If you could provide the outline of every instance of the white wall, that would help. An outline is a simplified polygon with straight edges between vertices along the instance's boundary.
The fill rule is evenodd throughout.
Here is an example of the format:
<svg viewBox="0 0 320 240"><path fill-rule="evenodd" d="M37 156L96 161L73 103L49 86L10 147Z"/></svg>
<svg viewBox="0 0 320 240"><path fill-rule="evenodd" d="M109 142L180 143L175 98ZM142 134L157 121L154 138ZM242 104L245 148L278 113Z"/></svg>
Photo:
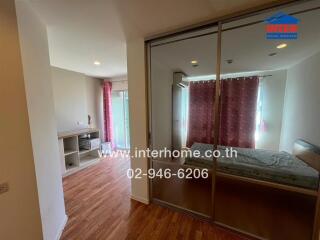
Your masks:
<svg viewBox="0 0 320 240"><path fill-rule="evenodd" d="M320 146L320 110L319 112L320 104L320 96L319 92L320 88L320 53L318 53L288 69L285 97L285 104L283 120L283 126L281 134L281 140L280 149L285 151L292 152L293 143L296 139L301 138L314 144Z"/></svg>
<svg viewBox="0 0 320 240"><path fill-rule="evenodd" d="M42 240L42 231L35 170L28 116L24 80L20 52L17 24L14 1L8 0L1 0L0 3L0 95L0 107L1 111L0 126L0 147L1 151L0 164L0 183L9 183L9 191L0 195L0 239L7 240Z"/></svg>
<svg viewBox="0 0 320 240"><path fill-rule="evenodd" d="M102 95L101 80L99 79L88 77L83 74L70 71L54 67L52 67L52 80L54 100L56 118L58 131L67 131L87 127L88 119L87 115L90 114L92 118L92 127L96 127L100 128L102 125L101 121L102 103Z"/></svg>
<svg viewBox="0 0 320 240"><path fill-rule="evenodd" d="M28 3L23 1L17 1L16 5L18 18L19 32L25 82L32 142L36 173L41 215L43 234L43 239L48 240L54 240L58 238L63 228L67 218L65 212L64 200L59 158L57 131L54 112L54 107L51 80L51 72L49 58L47 34L45 25L41 23Z"/></svg>
<svg viewBox="0 0 320 240"><path fill-rule="evenodd" d="M127 41L128 88L129 97L130 131L130 140L131 152L133 152L135 148L142 149L147 149L147 111L146 92L145 57L145 52L144 39L137 37ZM131 179L131 197L136 200L140 201L144 203L149 203L148 179L145 175L140 179ZM133 169L140 168L145 173L148 171L148 160L145 158L139 158L131 157L131 168Z"/></svg>
<svg viewBox="0 0 320 240"><path fill-rule="evenodd" d="M278 71L273 71L263 72L259 75L273 75L262 79L261 85L262 103L262 117L266 125L266 129L264 132L260 132L260 137L256 144L256 148L262 149L266 149L270 150L279 151L280 139L282 125L282 121L284 101L285 90L286 80L286 70L282 70Z"/></svg>

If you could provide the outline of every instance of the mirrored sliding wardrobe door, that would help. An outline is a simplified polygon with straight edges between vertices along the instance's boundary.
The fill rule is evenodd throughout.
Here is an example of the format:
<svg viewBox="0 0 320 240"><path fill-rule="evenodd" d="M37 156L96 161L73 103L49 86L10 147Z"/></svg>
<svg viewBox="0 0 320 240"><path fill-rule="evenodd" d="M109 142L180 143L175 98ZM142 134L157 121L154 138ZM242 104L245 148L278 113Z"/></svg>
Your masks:
<svg viewBox="0 0 320 240"><path fill-rule="evenodd" d="M319 78L315 79L313 74L319 73L320 31L316 26L320 21L320 1L307 1L303 3L272 10L246 18L222 24L222 41L219 124L219 134L218 147L221 154L217 161L215 204L215 222L225 225L264 239L311 239L312 234L319 174L316 170L294 155L294 143L299 139L306 141L316 140L316 128L310 130L313 120L309 116L319 116L319 107L311 107L319 99L314 89L319 89Z"/></svg>
<svg viewBox="0 0 320 240"><path fill-rule="evenodd" d="M151 157L151 167L149 174L151 181L151 193L153 201L188 211L210 219L212 215L212 178L214 130L215 75L217 48L217 26L157 41L151 43L150 52L150 77L149 100L151 120L150 124L152 149L158 152L157 156Z"/></svg>

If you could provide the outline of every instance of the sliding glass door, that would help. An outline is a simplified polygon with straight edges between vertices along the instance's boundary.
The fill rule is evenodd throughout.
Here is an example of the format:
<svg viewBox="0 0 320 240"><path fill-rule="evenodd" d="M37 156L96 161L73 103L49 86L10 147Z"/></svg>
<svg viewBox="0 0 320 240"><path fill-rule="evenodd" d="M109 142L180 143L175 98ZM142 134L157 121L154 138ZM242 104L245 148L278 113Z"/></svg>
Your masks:
<svg viewBox="0 0 320 240"><path fill-rule="evenodd" d="M128 91L113 91L112 94L112 109L113 131L113 137L114 147L118 149L126 149L130 148L129 133L129 121L128 100Z"/></svg>
<svg viewBox="0 0 320 240"><path fill-rule="evenodd" d="M312 121L306 121L304 117L316 112L310 106L317 101L314 97L319 89L312 81L312 75L319 66L320 48L320 33L319 28L312 28L320 19L320 0L294 5L275 9L235 21L227 21L222 24L221 70L220 79L219 136L218 140L219 150L226 153L217 159L217 166L214 203L215 222L246 232L264 239L312 239L312 227L314 219L315 203L314 199L305 196L303 201L300 196L284 191L280 191L249 183L257 180L274 186L278 185L310 189L310 185L306 186L292 180L306 177L303 172L311 170L318 177L318 172L311 168L293 154L295 142L299 139L310 137L306 128L312 125ZM294 165L305 166L309 169L295 171L291 170ZM274 226L283 226L281 231L274 231ZM283 25L291 29L282 30ZM318 181L313 186L318 189ZM303 96L304 91L308 92Z"/></svg>
<svg viewBox="0 0 320 240"><path fill-rule="evenodd" d="M196 146L200 142L206 142L209 149L213 147L214 140L213 131L214 115L215 81L211 81L216 72L216 63L218 30L216 25L208 28L187 33L180 36L176 36L152 42L149 49L150 57L150 111L151 117L150 126L152 150L160 153L170 149L172 154L161 154L151 159L151 170L157 174L151 181L151 196L153 201L181 209L208 219L212 218L212 192L214 178L212 176L214 163L213 157L209 156L203 160L204 164L196 166L192 164L192 158L184 155L193 151L192 146Z"/></svg>

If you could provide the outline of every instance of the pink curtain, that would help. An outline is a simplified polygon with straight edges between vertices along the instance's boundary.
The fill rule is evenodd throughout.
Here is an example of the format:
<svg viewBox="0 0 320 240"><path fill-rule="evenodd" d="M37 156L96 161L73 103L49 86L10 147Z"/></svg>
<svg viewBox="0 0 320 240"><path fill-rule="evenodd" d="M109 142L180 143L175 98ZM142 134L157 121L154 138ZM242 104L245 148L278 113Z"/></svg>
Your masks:
<svg viewBox="0 0 320 240"><path fill-rule="evenodd" d="M255 141L254 137L257 101L257 97L259 84L259 78L256 76L252 77L246 77L227 79L221 81L221 102L220 125L220 137L219 141L220 145L238 147L251 148L255 148Z"/></svg>
<svg viewBox="0 0 320 240"><path fill-rule="evenodd" d="M201 81L199 82L191 82L189 89L189 122L188 127L187 146L190 147L194 142L207 143L212 143L213 135L213 113L215 90L215 81Z"/></svg>
<svg viewBox="0 0 320 240"><path fill-rule="evenodd" d="M104 117L104 134L105 142L111 142L111 146L113 147L113 141L112 122L112 108L111 95L112 83L108 81L104 81L103 86L103 97Z"/></svg>
<svg viewBox="0 0 320 240"><path fill-rule="evenodd" d="M255 124L257 97L259 82L258 77L245 77L241 78L225 79L221 81L221 97L220 128L219 145L238 147L253 148L255 147L254 135L255 131ZM213 144L214 119L213 114L215 91L215 81L202 81L200 82L190 82L189 109L189 122L187 142L187 146L190 147L195 142Z"/></svg>

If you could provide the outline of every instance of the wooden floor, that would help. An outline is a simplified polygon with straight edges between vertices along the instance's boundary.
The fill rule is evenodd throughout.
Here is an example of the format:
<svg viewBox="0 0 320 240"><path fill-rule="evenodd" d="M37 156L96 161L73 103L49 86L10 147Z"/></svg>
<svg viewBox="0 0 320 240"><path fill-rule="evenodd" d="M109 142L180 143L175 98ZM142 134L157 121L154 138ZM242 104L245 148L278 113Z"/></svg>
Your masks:
<svg viewBox="0 0 320 240"><path fill-rule="evenodd" d="M61 238L63 240L80 240L87 239L91 240L100 239L114 239L118 240L125 239L144 239L148 240L152 239L192 239L231 240L246 239L233 233L221 228L193 218L187 215L181 214L154 204L145 205L130 199L130 181L126 175L126 170L130 167L128 159L117 159L105 158L101 163L67 177L63 181L67 214L69 219Z"/></svg>

